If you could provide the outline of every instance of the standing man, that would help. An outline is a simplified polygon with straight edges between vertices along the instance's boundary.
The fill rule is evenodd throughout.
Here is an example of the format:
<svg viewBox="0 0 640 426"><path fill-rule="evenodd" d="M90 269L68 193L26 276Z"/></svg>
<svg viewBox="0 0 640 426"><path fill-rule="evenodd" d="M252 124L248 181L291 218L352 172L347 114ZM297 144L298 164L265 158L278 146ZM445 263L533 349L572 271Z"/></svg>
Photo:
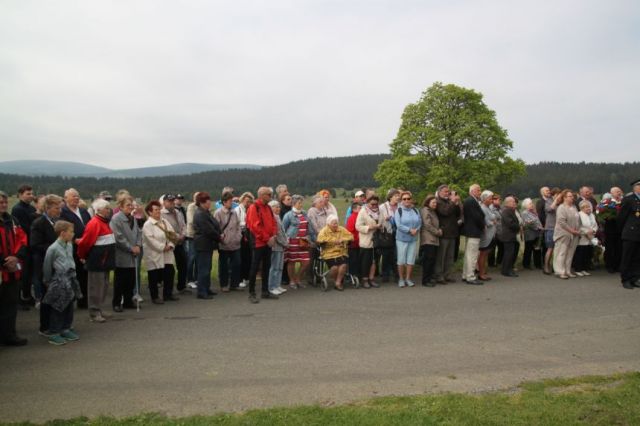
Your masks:
<svg viewBox="0 0 640 426"><path fill-rule="evenodd" d="M623 287L627 289L633 289L633 287L640 287L640 185L640 180L632 181L633 192L627 195L623 198L621 208L618 217L618 226L621 231L622 249L622 256L620 266L621 279Z"/></svg>
<svg viewBox="0 0 640 426"><path fill-rule="evenodd" d="M183 205L185 198L182 194L178 193L175 197L175 202L174 202L176 210L177 210L181 213L182 213L185 224L187 221L187 211L185 207Z"/></svg>
<svg viewBox="0 0 640 426"><path fill-rule="evenodd" d="M604 243L605 247L604 258L606 268L609 273L615 273L619 271L622 249L621 235L620 232L621 230L618 225L618 220L617 216L604 221L604 227L605 239ZM614 187L610 188L611 200L617 213L620 210L623 196L623 191L618 187Z"/></svg>
<svg viewBox="0 0 640 426"><path fill-rule="evenodd" d="M88 305L87 298L87 286L88 274L86 269L79 259L77 252L77 245L75 241L82 238L87 223L91 220L91 216L86 209L79 207L80 197L78 191L72 187L64 192L64 199L65 205L62 207L61 214L62 219L71 223L74 225L74 240L73 253L76 269L76 275L81 289L81 293L85 296L77 301L77 305L79 309L87 309Z"/></svg>
<svg viewBox="0 0 640 426"><path fill-rule="evenodd" d="M456 240L459 236L459 221L462 211L459 204L449 199L450 195L450 190L448 185L442 185L438 187L436 199L437 203L436 211L439 221L440 226L443 232L440 238L436 259L435 274L436 283L443 284L456 281L452 276L454 260L454 253Z"/></svg>
<svg viewBox="0 0 640 426"><path fill-rule="evenodd" d="M177 291L181 294L191 294L191 290L186 288L187 270L187 254L185 249L186 227L186 223L183 214L175 206L176 197L172 194L165 194L163 197L163 208L161 211L161 217L171 225L178 238L175 244L174 253L178 275L177 284Z"/></svg>
<svg viewBox="0 0 640 426"><path fill-rule="evenodd" d="M272 196L273 190L268 187L259 187L256 201L250 206L247 212L246 225L251 233L253 242L252 258L249 279L249 299L251 303L259 303L259 299L256 298L255 285L258 268L262 262L261 279L262 277L262 299L278 299L279 296L269 293L268 280L270 268L271 250L275 243L277 234L277 223L271 209L268 204Z"/></svg>
<svg viewBox="0 0 640 426"><path fill-rule="evenodd" d="M463 202L463 214L464 218L463 231L466 238L464 263L463 268L462 280L468 284L475 285L481 285L484 283L477 279L475 272L479 254L479 245L485 226L485 217L480 204L481 187L477 184L472 184L469 190L469 197Z"/></svg>
<svg viewBox="0 0 640 426"><path fill-rule="evenodd" d="M16 333L16 325L17 311L21 284L21 273L22 265L27 257L27 237L17 220L8 213L8 195L0 190L0 320L0 344L11 346L22 346L27 344L27 339L18 337Z"/></svg>
<svg viewBox="0 0 640 426"><path fill-rule="evenodd" d="M25 259L21 273L21 285L20 306L27 311L34 302L31 292L32 285L31 281L32 277L32 265L28 245L31 226L36 217L36 209L32 204L34 197L33 190L31 186L27 184L23 184L18 189L18 202L13 208L11 214L18 222L20 226L25 233L27 238L27 242L25 248Z"/></svg>
<svg viewBox="0 0 640 426"><path fill-rule="evenodd" d="M504 201L504 205L501 213L502 217L501 224L501 235L500 239L503 243L504 247L504 253L502 263L502 276L515 277L519 276L513 271L513 269L517 255L516 247L517 243L517 237L520 231L520 223L516 215L517 202L513 196L507 196Z"/></svg>

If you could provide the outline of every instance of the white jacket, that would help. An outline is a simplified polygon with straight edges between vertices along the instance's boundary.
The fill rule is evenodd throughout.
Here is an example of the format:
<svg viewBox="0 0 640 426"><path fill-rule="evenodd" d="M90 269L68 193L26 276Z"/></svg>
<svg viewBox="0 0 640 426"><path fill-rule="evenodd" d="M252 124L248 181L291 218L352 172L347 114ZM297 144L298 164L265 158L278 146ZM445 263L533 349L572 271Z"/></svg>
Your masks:
<svg viewBox="0 0 640 426"><path fill-rule="evenodd" d="M379 216L378 221L374 220L367 212L366 208L362 207L358 213L356 221L356 229L359 233L359 248L373 248L373 236L376 229L371 228L373 225L380 224L384 221L383 215L381 213Z"/></svg>
<svg viewBox="0 0 640 426"><path fill-rule="evenodd" d="M166 220L162 219L158 221L150 217L145 223L142 229L143 241L143 258L147 270L161 269L165 268L165 264L175 264L175 259L173 250L174 246L172 243L168 243L172 249L165 252L164 248L168 242L164 231L157 225L160 221L163 227L164 225L168 231L174 231L170 224Z"/></svg>
<svg viewBox="0 0 640 426"><path fill-rule="evenodd" d="M590 245L591 242L587 234L591 230L593 234L592 238L594 238L598 228L597 222L593 213L588 215L580 210L579 216L580 216L580 235L579 245L583 246Z"/></svg>

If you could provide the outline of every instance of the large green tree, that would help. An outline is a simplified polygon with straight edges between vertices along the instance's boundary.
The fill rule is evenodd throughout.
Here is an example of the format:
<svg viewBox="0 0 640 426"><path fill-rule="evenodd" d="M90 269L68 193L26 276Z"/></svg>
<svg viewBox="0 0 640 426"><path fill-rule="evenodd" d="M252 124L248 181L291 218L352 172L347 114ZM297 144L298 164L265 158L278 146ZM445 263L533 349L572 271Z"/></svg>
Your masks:
<svg viewBox="0 0 640 426"><path fill-rule="evenodd" d="M488 108L481 93L451 84L445 85L438 81L425 91L418 102L407 105L402 115L402 122L396 137L390 145L392 158L384 161L379 165L375 178L384 188L403 187L418 193L433 192L438 185L445 183L465 192L472 183L478 183L484 188L503 187L517 177L526 173L523 160L514 160L507 155L513 149L513 142L508 138L507 131L498 125L495 112Z"/></svg>

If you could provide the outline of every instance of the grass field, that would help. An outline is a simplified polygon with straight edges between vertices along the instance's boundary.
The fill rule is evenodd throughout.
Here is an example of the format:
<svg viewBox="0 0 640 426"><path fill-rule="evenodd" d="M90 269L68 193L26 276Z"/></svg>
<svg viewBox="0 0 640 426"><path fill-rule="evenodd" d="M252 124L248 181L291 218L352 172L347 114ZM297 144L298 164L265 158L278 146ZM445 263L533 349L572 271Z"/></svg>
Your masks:
<svg viewBox="0 0 640 426"><path fill-rule="evenodd" d="M475 394L444 394L398 397L381 397L340 406L326 407L318 405L254 410L243 413L228 413L211 416L198 416L182 418L169 418L159 414L146 414L120 419L104 417L94 419L80 418L67 421L50 421L48 425L267 425L482 425L640 425L640 372L609 376L594 376L566 379L555 379L523 384L515 388L498 392Z"/></svg>

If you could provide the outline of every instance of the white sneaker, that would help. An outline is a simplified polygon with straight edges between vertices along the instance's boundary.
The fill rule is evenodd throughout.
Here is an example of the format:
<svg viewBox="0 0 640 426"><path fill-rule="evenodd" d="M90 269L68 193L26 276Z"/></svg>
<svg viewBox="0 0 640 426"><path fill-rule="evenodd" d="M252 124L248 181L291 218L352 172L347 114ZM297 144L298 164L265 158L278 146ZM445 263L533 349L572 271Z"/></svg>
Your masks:
<svg viewBox="0 0 640 426"><path fill-rule="evenodd" d="M282 287L283 286L279 286L278 289L279 290L281 294L287 292L287 289Z"/></svg>
<svg viewBox="0 0 640 426"><path fill-rule="evenodd" d="M406 285L404 280L400 279L398 282L398 287L401 288L405 287L405 285Z"/></svg>
<svg viewBox="0 0 640 426"><path fill-rule="evenodd" d="M248 283L246 280L241 281L238 285L238 287L243 289L247 287Z"/></svg>
<svg viewBox="0 0 640 426"><path fill-rule="evenodd" d="M584 273L582 272L576 271L575 274L576 275L580 277L583 277L584 275Z"/></svg>
<svg viewBox="0 0 640 426"><path fill-rule="evenodd" d="M190 282L187 284L187 288L188 287L192 289L197 289L197 283L195 282Z"/></svg>
<svg viewBox="0 0 640 426"><path fill-rule="evenodd" d="M277 296L281 294L279 290L276 288L277 289L269 290L269 292L270 294L275 295Z"/></svg>
<svg viewBox="0 0 640 426"><path fill-rule="evenodd" d="M406 285L409 287L414 287L415 285L415 283L411 280L406 280Z"/></svg>
<svg viewBox="0 0 640 426"><path fill-rule="evenodd" d="M590 273L586 271L582 271L582 274L585 276L591 276L591 275Z"/></svg>
<svg viewBox="0 0 640 426"><path fill-rule="evenodd" d="M133 303L141 303L145 300L138 294L135 294L132 298Z"/></svg>

